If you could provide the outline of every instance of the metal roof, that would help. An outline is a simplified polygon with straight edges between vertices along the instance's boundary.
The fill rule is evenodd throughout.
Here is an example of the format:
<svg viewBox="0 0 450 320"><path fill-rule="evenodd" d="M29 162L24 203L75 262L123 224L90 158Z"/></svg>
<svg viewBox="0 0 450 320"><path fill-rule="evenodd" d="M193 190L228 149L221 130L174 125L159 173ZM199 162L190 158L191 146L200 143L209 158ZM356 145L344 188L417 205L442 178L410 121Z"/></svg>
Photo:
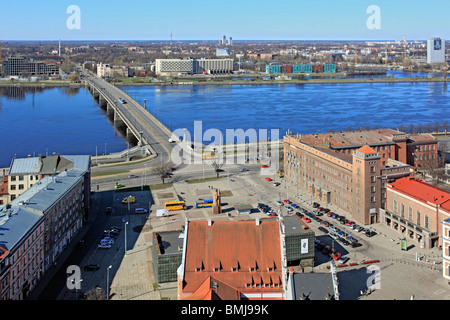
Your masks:
<svg viewBox="0 0 450 320"><path fill-rule="evenodd" d="M26 158L14 159L13 160L10 167L9 174L9 175L26 174L37 174L40 172L41 164L39 157L34 157L30 158Z"/></svg>

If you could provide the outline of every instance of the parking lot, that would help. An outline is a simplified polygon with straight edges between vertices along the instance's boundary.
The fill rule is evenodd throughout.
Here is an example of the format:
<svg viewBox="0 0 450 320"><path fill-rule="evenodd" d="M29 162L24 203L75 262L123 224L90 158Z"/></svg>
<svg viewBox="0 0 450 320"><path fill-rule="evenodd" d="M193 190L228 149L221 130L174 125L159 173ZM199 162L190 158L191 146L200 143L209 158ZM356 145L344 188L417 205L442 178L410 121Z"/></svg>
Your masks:
<svg viewBox="0 0 450 320"><path fill-rule="evenodd" d="M152 264L152 236L154 232L181 230L187 218L191 220L203 220L208 219L234 221L259 218L276 218L281 215L297 216L316 233L316 248L315 263L312 272L329 272L329 261L335 256L348 258L337 263L347 265L337 269L343 299L410 299L412 295L417 299L450 299L450 288L443 279L439 267L441 251L433 250L426 251L410 241L408 251L402 251L398 236L389 228L379 224L364 226L355 221L355 225L348 221L349 215L331 206L323 209L321 213L313 205L314 200L305 191L286 183L275 174L270 175L271 181L267 180L267 172L252 170L237 173L217 179L188 183L184 181L177 181L162 189L150 191L122 192L98 192L94 197L100 214L104 215L105 221L98 229L81 265L99 265L99 270L83 272L82 292L97 285L105 289L109 276L111 299L127 300L132 299L176 299L176 282L156 285ZM369 276L364 262L378 260L375 265L379 266L381 274L381 288L368 295L359 295L367 289L367 280ZM211 208L196 208L195 203L201 200L210 199L215 188L221 189L223 214L213 214ZM170 211L167 216L156 216L156 212L164 207L164 202L185 200L188 210ZM121 227L110 247L104 250L96 248L105 235L104 231L113 226ZM235 208L237 204L253 206L250 214L238 214ZM150 209L148 214L135 214L136 208ZM123 199L131 195L135 200L131 203L122 203ZM425 255L429 261L416 261L416 255ZM111 214L106 213L106 207L111 207ZM70 299L71 292L66 292L66 298ZM266 205L265 209L258 204ZM328 245L328 251L323 251Z"/></svg>

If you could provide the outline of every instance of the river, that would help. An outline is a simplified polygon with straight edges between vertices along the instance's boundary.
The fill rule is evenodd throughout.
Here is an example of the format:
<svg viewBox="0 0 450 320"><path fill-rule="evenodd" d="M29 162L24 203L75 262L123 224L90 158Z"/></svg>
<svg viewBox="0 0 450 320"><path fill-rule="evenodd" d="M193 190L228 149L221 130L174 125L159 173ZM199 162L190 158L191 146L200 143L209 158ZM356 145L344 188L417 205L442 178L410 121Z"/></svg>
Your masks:
<svg viewBox="0 0 450 320"><path fill-rule="evenodd" d="M260 85L218 85L196 86L189 85L169 86L124 86L120 88L143 105L144 99L149 110L172 130L185 128L194 135L194 121L202 121L202 130L217 129L224 133L228 129L279 129L280 138L289 130L300 133L311 133L352 129L360 127L397 127L401 125L450 122L450 103L448 86L443 83L359 83ZM122 134L116 131L112 123L85 88L34 88L0 87L0 118L2 125L0 167L9 167L12 158L54 153L67 154L101 154L120 151L127 148L127 143Z"/></svg>

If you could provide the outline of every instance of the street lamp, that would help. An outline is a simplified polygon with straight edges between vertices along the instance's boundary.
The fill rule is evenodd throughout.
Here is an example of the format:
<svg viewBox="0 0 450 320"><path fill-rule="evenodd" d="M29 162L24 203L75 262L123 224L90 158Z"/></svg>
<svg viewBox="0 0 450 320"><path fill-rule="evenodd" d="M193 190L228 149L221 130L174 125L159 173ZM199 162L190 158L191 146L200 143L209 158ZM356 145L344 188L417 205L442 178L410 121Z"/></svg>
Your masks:
<svg viewBox="0 0 450 320"><path fill-rule="evenodd" d="M112 265L110 265L107 269L107 300L109 300L109 270L111 269Z"/></svg>
<svg viewBox="0 0 450 320"><path fill-rule="evenodd" d="M125 255L127 252L127 226L129 222L127 221L125 224L124 228L125 230L125 237L124 241L125 247Z"/></svg>

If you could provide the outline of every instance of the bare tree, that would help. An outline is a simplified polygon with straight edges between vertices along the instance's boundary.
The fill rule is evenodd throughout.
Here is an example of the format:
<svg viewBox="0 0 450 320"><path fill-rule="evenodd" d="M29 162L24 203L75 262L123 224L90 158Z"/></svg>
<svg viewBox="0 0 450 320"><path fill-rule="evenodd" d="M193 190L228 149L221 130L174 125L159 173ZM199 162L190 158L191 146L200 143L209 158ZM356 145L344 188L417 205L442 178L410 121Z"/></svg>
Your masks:
<svg viewBox="0 0 450 320"><path fill-rule="evenodd" d="M170 165L168 164L160 163L162 164L157 165L151 169L151 172L154 174L158 175L161 179L164 185L166 177L167 178L169 178L169 174L168 173L170 169Z"/></svg>
<svg viewBox="0 0 450 320"><path fill-rule="evenodd" d="M100 288L95 288L88 291L85 296L85 300L107 300L106 294L104 290Z"/></svg>
<svg viewBox="0 0 450 320"><path fill-rule="evenodd" d="M214 169L216 173L218 179L219 175L219 172L221 172L221 168L222 168L224 163L222 163L216 160L215 160L210 163L211 165Z"/></svg>

